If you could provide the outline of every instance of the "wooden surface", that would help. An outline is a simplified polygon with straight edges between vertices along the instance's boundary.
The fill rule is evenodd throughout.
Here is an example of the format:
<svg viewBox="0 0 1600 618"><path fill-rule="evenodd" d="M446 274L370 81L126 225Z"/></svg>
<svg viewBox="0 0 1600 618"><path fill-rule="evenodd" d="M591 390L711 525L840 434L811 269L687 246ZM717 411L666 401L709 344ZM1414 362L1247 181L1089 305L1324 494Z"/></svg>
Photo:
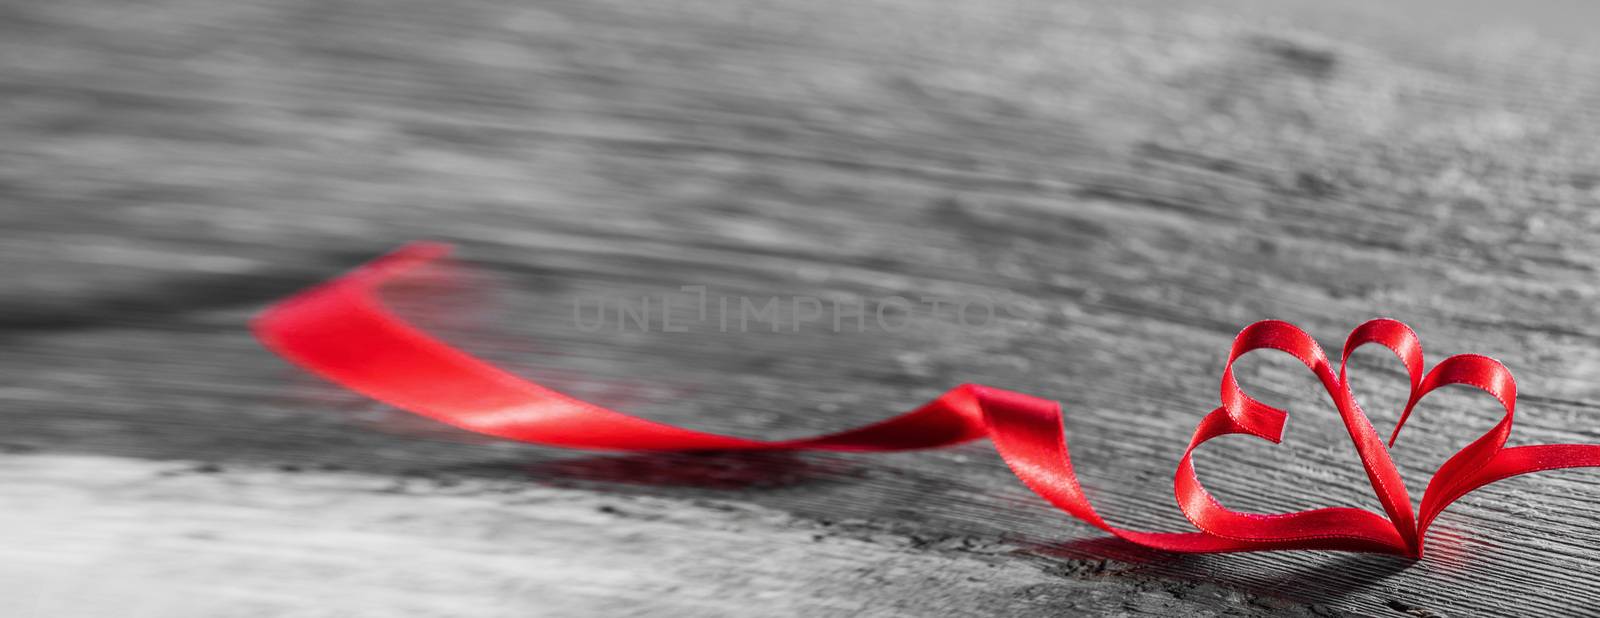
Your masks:
<svg viewBox="0 0 1600 618"><path fill-rule="evenodd" d="M1294 320L1335 350L1351 326L1382 314L1412 323L1435 361L1452 352L1490 353L1513 368L1522 394L1515 444L1600 441L1600 279L1599 64L1564 2L1513 10L1217 1L1176 9L1141 3L818 1L379 1L0 1L0 310L0 593L25 616L327 616L1131 614L1448 615L1590 611L1600 597L1596 473L1561 472L1505 482L1468 497L1440 520L1426 561L1315 553L1176 558L1115 544L1027 493L985 443L902 455L594 455L483 440L380 406L298 373L256 346L243 325L264 304L415 237L456 241L488 297L409 295L400 304L463 345L556 387L652 418L747 436L798 436L883 418L967 380L1062 399L1079 475L1109 518L1133 526L1184 526L1170 497L1171 470L1196 420L1215 405L1217 377L1232 333L1260 317ZM1242 366L1247 390L1292 410L1285 444L1227 439L1199 454L1201 472L1228 505L1266 512L1319 505L1377 506L1330 407L1291 361L1260 354ZM689 333L581 331L571 321L574 301L667 294L687 284L728 296L1008 298L1029 310L983 327L963 326L950 311L917 314L905 332L728 332L696 323ZM1497 418L1487 398L1453 392L1428 399L1394 453L1416 496L1433 467ZM1382 432L1393 424L1404 387L1392 358L1360 352L1356 390Z"/></svg>

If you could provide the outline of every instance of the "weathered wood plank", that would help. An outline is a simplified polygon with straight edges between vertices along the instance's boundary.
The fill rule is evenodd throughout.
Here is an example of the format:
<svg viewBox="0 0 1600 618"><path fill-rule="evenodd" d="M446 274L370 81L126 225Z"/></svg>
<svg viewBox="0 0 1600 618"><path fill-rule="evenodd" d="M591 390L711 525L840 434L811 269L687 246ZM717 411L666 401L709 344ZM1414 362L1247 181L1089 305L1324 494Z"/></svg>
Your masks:
<svg viewBox="0 0 1600 618"><path fill-rule="evenodd" d="M1517 439L1594 442L1600 390L1596 319L1596 60L1548 42L1434 33L1422 40L1372 14L1319 23L1313 9L1214 4L1173 15L1137 6L967 3L934 11L893 2L499 2L144 2L0 2L0 257L10 273L0 296L2 446L7 466L55 479L82 469L57 455L207 462L248 479L286 465L344 488L385 478L424 478L425 529L438 531L457 503L434 485L521 487L552 504L473 524L512 527L525 512L566 522L553 533L489 536L547 556L595 550L603 557L535 584L570 610L649 609L600 604L658 567L615 563L630 547L572 539L611 524L674 556L707 544L705 571L673 571L686 593L660 612L738 611L694 604L768 539L785 548L746 591L788 611L980 609L980 605L894 606L918 592L956 590L1001 611L1045 613L1081 602L1100 611L1225 610L1250 597L1356 612L1462 613L1583 607L1600 597L1591 475L1566 473L1510 482L1468 499L1442 520L1434 558L1405 569L1388 559L1305 554L1174 559L1088 541L1098 535L1032 499L984 445L885 457L599 457L484 441L424 423L299 376L255 346L241 325L263 303L413 237L454 239L499 292L500 313L433 316L451 336L559 387L657 419L747 435L801 435L877 419L968 380L1064 399L1078 467L1109 513L1131 525L1181 525L1166 480L1193 422L1212 406L1222 354L1238 326L1268 316L1302 323L1333 349L1359 320L1386 314L1416 325L1431 353L1489 352L1513 367L1524 395ZM573 302L664 293L699 284L721 295L1008 298L1030 302L1026 317L966 328L949 312L918 315L907 332L726 333L701 322L690 333L584 332L572 323ZM1375 504L1328 408L1291 364L1260 357L1246 366L1247 387L1296 411L1285 446L1230 441L1201 454L1203 471L1230 505L1265 510L1326 504ZM849 583L788 542L840 522L874 531L838 560L1006 570L989 586L899 574L851 607L816 600ZM1396 456L1415 493L1434 466L1492 420L1489 403L1465 395L1429 400ZM186 529L182 510L138 492L94 506L95 481L58 487L17 474L0 491L63 518L79 504L178 518L152 539ZM1362 352L1360 393L1382 428L1393 423L1400 381L1381 354ZM706 499L772 515L746 537L695 527ZM665 520L636 525L569 516L610 500L646 503ZM435 601L397 592L391 609L429 616ZM350 497L338 507L370 515L404 502ZM194 488L196 503L225 510L229 494L211 483ZM611 590L581 587L602 569L622 569ZM346 565L390 560L378 541ZM241 573L237 590L263 590L265 573ZM256 511L238 526L274 526L271 511ZM509 595L482 611L519 607L528 597ZM1058 582L1060 594L1028 592L1036 582ZM250 551L218 540L219 557Z"/></svg>
<svg viewBox="0 0 1600 618"><path fill-rule="evenodd" d="M315 474L278 470L221 470L214 467L83 456L8 456L1 472L11 506L0 515L0 571L8 585L8 611L26 616L201 616L234 615L410 616L645 615L745 616L753 606L777 616L995 614L1034 616L1122 608L1129 613L1216 615L1227 605L1310 617L1312 611L1281 601L1202 584L1173 589L1132 572L1106 578L1116 567L1094 562L1066 570L996 543L933 544L863 523L822 523L736 502L670 500L543 487L519 481L475 479L453 483L336 472Z"/></svg>

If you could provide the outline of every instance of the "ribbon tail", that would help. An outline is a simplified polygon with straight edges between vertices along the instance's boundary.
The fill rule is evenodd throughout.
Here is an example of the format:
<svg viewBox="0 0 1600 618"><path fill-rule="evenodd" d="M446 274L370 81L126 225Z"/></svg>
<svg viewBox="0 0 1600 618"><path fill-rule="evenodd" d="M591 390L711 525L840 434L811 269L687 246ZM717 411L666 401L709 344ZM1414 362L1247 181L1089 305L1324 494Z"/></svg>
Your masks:
<svg viewBox="0 0 1600 618"><path fill-rule="evenodd" d="M1438 479L1441 487L1449 487L1426 505L1423 511L1424 532L1427 525L1453 502L1483 486L1515 476L1550 470L1586 467L1600 467L1600 445L1564 444L1513 447L1500 450L1481 467L1474 471L1451 478Z"/></svg>
<svg viewBox="0 0 1600 618"><path fill-rule="evenodd" d="M570 448L625 451L809 449L843 451L886 451L938 447L982 438L987 433L978 411L962 404L963 396L954 390L913 411L865 427L803 440L759 441L685 429L639 418L586 402L516 376L453 347L412 326L386 309L376 294L381 285L442 257L449 249L442 245L416 242L333 280L272 306L253 322L254 332L268 348L305 369L359 393L410 412L474 432L507 439Z"/></svg>
<svg viewBox="0 0 1600 618"><path fill-rule="evenodd" d="M377 295L381 285L443 257L450 250L444 244L411 244L349 273L270 307L253 322L254 332L267 347L306 370L387 404L480 434L559 447L620 451L769 450L889 451L932 448L990 437L1004 460L1029 488L1056 506L1101 529L1138 545L1171 552L1205 553L1289 549L1333 549L1398 553L1393 540L1367 529L1364 534L1314 534L1296 523L1351 524L1352 528L1372 528L1378 516L1345 508L1283 516L1247 515L1213 533L1198 521L1195 532L1148 532L1112 527L1092 506L1075 476L1066 443L1060 405L1053 401L977 385L962 385L914 410L871 425L812 438L778 441L761 441L685 429L628 415L568 396L512 374L468 354L416 328L386 309Z"/></svg>

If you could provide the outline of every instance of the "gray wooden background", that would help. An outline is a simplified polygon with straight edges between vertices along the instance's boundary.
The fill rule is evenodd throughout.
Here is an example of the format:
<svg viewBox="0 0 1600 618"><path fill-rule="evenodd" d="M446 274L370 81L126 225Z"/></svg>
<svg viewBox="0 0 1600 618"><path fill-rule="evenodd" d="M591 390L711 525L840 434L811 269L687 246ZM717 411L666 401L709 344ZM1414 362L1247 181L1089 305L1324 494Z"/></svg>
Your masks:
<svg viewBox="0 0 1600 618"><path fill-rule="evenodd" d="M1595 15L1580 4L1226 2L1163 3L702 0L323 0L8 0L0 11L0 603L16 616L1043 615L1103 614L1427 616L1591 611L1600 595L1596 473L1575 470L1510 481L1471 495L1441 519L1424 562L1314 552L1179 558L1114 543L1027 493L985 443L901 455L599 455L482 440L364 400L293 370L255 345L244 324L264 304L414 238L455 241L476 279L450 294L398 294L399 305L462 344L553 386L651 418L747 436L799 436L880 419L967 380L1062 399L1079 474L1108 517L1131 526L1184 528L1169 489L1173 465L1196 421L1216 403L1217 380L1232 333L1257 318L1299 322L1335 353L1349 327L1380 314L1412 323L1432 355L1479 351L1507 362L1523 392L1515 443L1600 441L1600 209L1600 55L1584 36ZM1263 353L1242 365L1247 390L1293 411L1285 444L1226 439L1199 454L1201 472L1228 505L1264 511L1337 504L1377 507L1332 410L1293 362ZM978 327L946 311L919 313L903 332L726 332L702 322L688 333L583 331L572 322L573 302L667 293L700 284L716 295L1007 299L1028 311ZM1453 392L1428 399L1394 453L1416 496L1443 458L1498 418L1488 398ZM1395 420L1403 382L1392 358L1361 351L1356 388L1382 432Z"/></svg>

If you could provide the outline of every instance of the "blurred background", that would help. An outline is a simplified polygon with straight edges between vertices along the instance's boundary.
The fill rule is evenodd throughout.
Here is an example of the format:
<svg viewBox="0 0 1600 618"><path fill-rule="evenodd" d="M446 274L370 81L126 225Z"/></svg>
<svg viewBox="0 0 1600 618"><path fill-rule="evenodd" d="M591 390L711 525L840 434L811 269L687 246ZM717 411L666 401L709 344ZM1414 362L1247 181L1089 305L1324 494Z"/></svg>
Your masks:
<svg viewBox="0 0 1600 618"><path fill-rule="evenodd" d="M1079 474L1113 521L1184 530L1167 483L1195 421L1212 407L1228 343L1241 326L1268 317L1299 323L1335 354L1350 327L1380 315L1410 322L1431 355L1485 352L1512 367L1523 395L1515 444L1599 440L1600 53L1589 35L1600 10L1584 2L971 1L255 0L0 0L0 589L16 616L745 615L754 602L775 615L1098 614L1442 615L1573 610L1600 598L1593 476L1573 471L1508 482L1471 496L1441 519L1428 562L1314 554L1177 558L1120 546L1031 496L984 444L893 456L594 455L492 441L417 419L303 375L258 347L245 325L265 305L414 239L453 242L469 276L456 286L395 290L395 305L463 346L556 388L657 420L751 437L797 437L878 420L969 381L1062 399ZM1329 404L1293 361L1267 356L1241 366L1249 391L1294 413L1285 445L1225 439L1201 454L1202 473L1230 506L1266 512L1338 504L1377 507ZM702 285L716 298L983 298L1019 308L975 328L948 306L912 311L907 328L730 330L685 318L688 331L579 327L574 308L676 293ZM1394 454L1415 496L1444 458L1499 418L1491 401L1462 391L1429 398ZM1385 435L1406 396L1394 359L1366 349L1356 356L1357 393Z"/></svg>

